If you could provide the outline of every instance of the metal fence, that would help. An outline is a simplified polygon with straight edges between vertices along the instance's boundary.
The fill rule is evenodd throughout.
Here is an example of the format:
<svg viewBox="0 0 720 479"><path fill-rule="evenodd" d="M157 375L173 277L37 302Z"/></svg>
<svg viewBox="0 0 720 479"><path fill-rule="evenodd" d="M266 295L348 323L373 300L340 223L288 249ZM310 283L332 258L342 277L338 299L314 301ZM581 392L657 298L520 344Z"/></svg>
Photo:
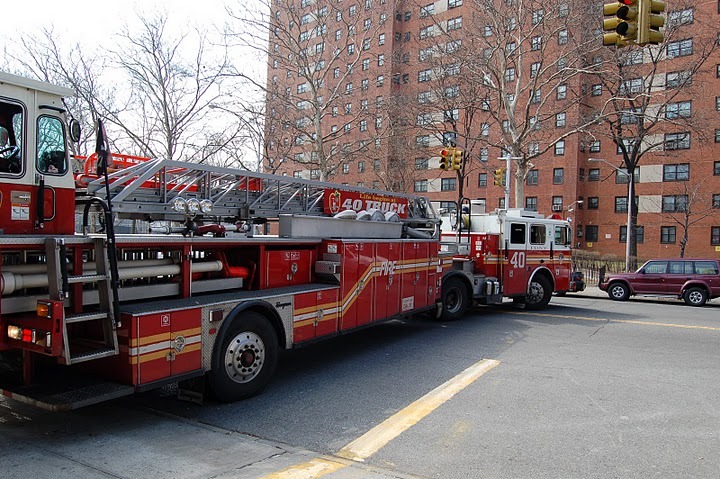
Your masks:
<svg viewBox="0 0 720 479"><path fill-rule="evenodd" d="M597 285L600 279L602 272L606 273L617 273L625 271L625 258L612 255L602 255L596 252L580 250L574 250L572 255L573 265L574 269L584 273L586 285ZM634 263L638 265L643 263Z"/></svg>

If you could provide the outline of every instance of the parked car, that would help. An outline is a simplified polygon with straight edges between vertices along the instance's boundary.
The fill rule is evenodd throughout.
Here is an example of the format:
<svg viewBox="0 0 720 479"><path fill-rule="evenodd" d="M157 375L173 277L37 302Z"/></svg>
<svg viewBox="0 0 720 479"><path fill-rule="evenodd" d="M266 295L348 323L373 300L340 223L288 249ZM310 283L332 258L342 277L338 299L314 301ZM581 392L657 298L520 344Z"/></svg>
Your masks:
<svg viewBox="0 0 720 479"><path fill-rule="evenodd" d="M603 275L598 285L601 290L606 291L611 299L618 301L625 301L632 295L667 296L684 299L685 303L692 306L703 306L708 299L720 297L720 261L713 259L680 259L654 259L647 262L634 273L623 273Z"/></svg>

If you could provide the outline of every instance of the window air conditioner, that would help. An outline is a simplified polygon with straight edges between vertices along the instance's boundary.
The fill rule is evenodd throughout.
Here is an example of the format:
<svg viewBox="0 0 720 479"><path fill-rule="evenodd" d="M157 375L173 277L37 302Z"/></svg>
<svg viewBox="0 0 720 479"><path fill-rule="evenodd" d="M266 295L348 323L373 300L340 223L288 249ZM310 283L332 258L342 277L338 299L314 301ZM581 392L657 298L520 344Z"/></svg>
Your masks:
<svg viewBox="0 0 720 479"><path fill-rule="evenodd" d="M552 205L552 211L557 212L561 212L563 209L562 205L556 204L554 205Z"/></svg>

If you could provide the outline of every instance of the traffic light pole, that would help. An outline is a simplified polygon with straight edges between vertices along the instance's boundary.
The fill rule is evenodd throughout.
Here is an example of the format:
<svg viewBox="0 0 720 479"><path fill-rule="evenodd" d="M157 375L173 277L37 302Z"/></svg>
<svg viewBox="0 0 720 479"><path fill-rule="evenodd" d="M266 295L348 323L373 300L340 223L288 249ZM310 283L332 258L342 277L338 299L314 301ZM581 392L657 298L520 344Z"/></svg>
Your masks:
<svg viewBox="0 0 720 479"><path fill-rule="evenodd" d="M524 157L510 156L505 156L497 159L506 160L506 178L504 192L505 209L508 209L510 206L511 176L512 168L512 160L522 160Z"/></svg>

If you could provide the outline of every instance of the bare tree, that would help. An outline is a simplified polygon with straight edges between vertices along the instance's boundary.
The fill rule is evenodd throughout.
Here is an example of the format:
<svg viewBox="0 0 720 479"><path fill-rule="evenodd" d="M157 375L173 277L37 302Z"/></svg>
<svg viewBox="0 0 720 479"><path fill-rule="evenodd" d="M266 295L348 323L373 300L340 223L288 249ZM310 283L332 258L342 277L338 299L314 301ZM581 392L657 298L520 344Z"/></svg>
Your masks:
<svg viewBox="0 0 720 479"><path fill-rule="evenodd" d="M687 181L677 182L669 195L662 195L661 204L656 205L661 212L662 224L669 222L678 226L682 233L679 256L684 257L686 248L690 239L690 232L692 227L705 219L719 216L720 205L704 178L698 181Z"/></svg>
<svg viewBox="0 0 720 479"><path fill-rule="evenodd" d="M689 147L691 137L702 138L706 121L692 107L690 99L704 87L701 76L702 67L717 50L717 30L711 21L704 29L705 20L694 15L695 9L701 3L692 0L673 5L677 9L669 13L663 43L645 48L603 49L602 74L597 77L597 85L586 92L588 112L597 119L597 125L589 129L591 141L604 137L610 139L621 155L628 178L629 197L634 197L633 175L646 155L670 155L675 150ZM634 233L637 226L637 206L633 200L629 205L632 225L627 234L632 261L637 262L637 239ZM687 38L683 27L690 24L695 32L713 32ZM600 106L592 102L592 96L607 93ZM681 56L686 58L672 63L674 71L668 71L668 61Z"/></svg>
<svg viewBox="0 0 720 479"><path fill-rule="evenodd" d="M265 92L267 100L266 127L269 134L269 147L275 154L268 155L268 161L293 161L312 171L318 180L326 180L334 175L342 166L359 158L367 146L357 140L369 135L369 124L375 120L368 105L354 105L342 101L345 94L351 94L354 88L368 89L369 78L359 85L353 85L349 78L353 71L368 67L362 61L370 61L370 55L365 53L376 38L382 20L372 11L360 13L361 5L349 8L333 0L321 0L306 3L293 0L270 1L262 0L257 9L247 7L229 12L235 23L229 27L228 37L240 45L251 48L270 61L269 77L266 84L252 75L241 71L237 74ZM290 80L279 81L278 75L297 79L293 87L286 86ZM384 54L377 54L371 59L380 63L385 61Z"/></svg>
<svg viewBox="0 0 720 479"><path fill-rule="evenodd" d="M113 61L113 66L130 80L130 92L122 104L105 104L103 112L114 125L123 131L143 155L171 159L187 159L192 160L184 149L188 139L202 127L210 105L221 97L219 87L230 66L226 49L212 56L207 52L208 41L205 34L196 29L192 38L187 34L175 36L166 31L168 15L164 13L154 13L147 16L139 14L140 30L132 31L126 26L119 35L117 47L110 51ZM187 62L183 56L183 48L192 48L193 59ZM215 44L214 52L219 51Z"/></svg>
<svg viewBox="0 0 720 479"><path fill-rule="evenodd" d="M421 36L441 36L420 50L420 81L427 80L428 90L420 94L421 111L417 119L418 125L437 136L444 130L457 134L459 146L469 152L469 158L487 160L490 148L503 156L511 156L516 167L514 174L515 205L524 204L524 181L533 162L537 162L560 142L581 130L585 125L583 121L573 124L570 119L582 117L571 113L579 106L579 84L584 76L593 74L595 67L588 59L598 47L596 41L583 34L587 21L586 2L571 0L474 0L468 13L459 18L437 17L431 29L421 31ZM474 168L467 161L459 177L461 182Z"/></svg>

